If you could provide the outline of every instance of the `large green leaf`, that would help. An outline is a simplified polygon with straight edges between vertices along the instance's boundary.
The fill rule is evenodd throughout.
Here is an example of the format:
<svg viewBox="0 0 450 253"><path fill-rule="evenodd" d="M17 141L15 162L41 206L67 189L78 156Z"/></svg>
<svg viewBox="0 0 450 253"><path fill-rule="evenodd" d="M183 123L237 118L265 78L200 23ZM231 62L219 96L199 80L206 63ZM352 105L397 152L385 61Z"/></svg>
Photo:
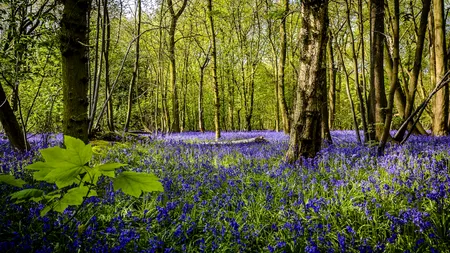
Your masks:
<svg viewBox="0 0 450 253"><path fill-rule="evenodd" d="M116 169L121 167L126 166L126 164L116 163L109 163L100 165L94 167L94 169L96 169L103 175L113 178L115 177L115 171Z"/></svg>
<svg viewBox="0 0 450 253"><path fill-rule="evenodd" d="M45 179L45 178L50 171L54 169L54 168L49 165L50 164L44 162L38 161L25 167L25 169L33 170L37 171L33 173L33 178L38 181L44 181Z"/></svg>
<svg viewBox="0 0 450 253"><path fill-rule="evenodd" d="M69 155L73 155L73 157L71 157L72 161L79 165L84 165L88 163L91 160L92 156L92 148L90 144L87 145L82 141L73 137L69 136L64 136L64 143L66 147L66 150Z"/></svg>
<svg viewBox="0 0 450 253"><path fill-rule="evenodd" d="M26 183L25 181L21 179L16 179L13 175L9 175L5 174L4 175L0 175L0 182L2 182L13 186L20 187L24 187L22 186Z"/></svg>
<svg viewBox="0 0 450 253"><path fill-rule="evenodd" d="M89 187L84 186L80 186L69 190L60 200L56 201L54 205L53 206L53 210L62 213L68 206L72 205L77 206L77 205L81 205L83 202L84 197L92 196L96 196L98 194L93 190L89 191L89 188Z"/></svg>
<svg viewBox="0 0 450 253"><path fill-rule="evenodd" d="M26 199L37 198L41 197L44 193L42 190L36 189L23 189L25 190L18 191L13 193L9 195L11 198L12 199L21 200Z"/></svg>
<svg viewBox="0 0 450 253"><path fill-rule="evenodd" d="M120 173L113 181L114 190L122 189L124 193L132 196L139 197L142 192L162 191L164 190L162 185L158 178L152 174L134 172L130 171Z"/></svg>

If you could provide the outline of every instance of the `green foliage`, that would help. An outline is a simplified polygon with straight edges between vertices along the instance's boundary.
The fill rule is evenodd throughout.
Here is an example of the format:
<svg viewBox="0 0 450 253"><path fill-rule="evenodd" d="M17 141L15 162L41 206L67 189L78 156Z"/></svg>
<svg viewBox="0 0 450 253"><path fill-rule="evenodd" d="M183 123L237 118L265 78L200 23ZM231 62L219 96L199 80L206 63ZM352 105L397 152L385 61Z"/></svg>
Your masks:
<svg viewBox="0 0 450 253"><path fill-rule="evenodd" d="M116 163L110 163L98 165L92 167L88 166L93 156L93 147L89 144L84 144L81 140L68 136L64 136L64 143L67 148L53 147L39 150L45 161L38 161L25 168L33 171L33 179L37 181L42 181L56 184L58 189L52 192L46 193L44 191L36 189L24 189L11 194L10 197L18 203L25 201L44 201L47 205L41 212L41 217L51 210L59 212L63 212L68 206L81 206L85 198L97 195L96 187L100 177L104 176L112 180L115 190L121 189L126 194L137 197L143 192L163 191L162 185L157 177L151 174L128 171L123 172L116 177L116 169L126 166L126 164ZM11 175L0 175L0 182L6 183L18 187L22 187L26 182Z"/></svg>

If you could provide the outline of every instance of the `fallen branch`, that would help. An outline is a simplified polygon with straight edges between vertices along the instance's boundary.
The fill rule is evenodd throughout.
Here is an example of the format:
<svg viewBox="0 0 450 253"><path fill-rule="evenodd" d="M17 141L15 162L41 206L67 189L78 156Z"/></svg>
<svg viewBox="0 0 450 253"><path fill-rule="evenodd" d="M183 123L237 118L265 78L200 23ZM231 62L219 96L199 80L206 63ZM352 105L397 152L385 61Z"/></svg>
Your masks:
<svg viewBox="0 0 450 253"><path fill-rule="evenodd" d="M448 71L443 77L435 88L422 103L404 122L400 127L397 132L398 133L402 131L407 127L409 122L413 120L412 130L415 126L419 120L421 115L432 98L437 92L443 88L448 84L450 80L449 79L450 71ZM411 130L412 131L408 131L408 133L404 139L399 144L403 144L410 136L413 131ZM398 139L397 133L394 137L394 139ZM414 121L414 117L417 115L416 119Z"/></svg>
<svg viewBox="0 0 450 253"><path fill-rule="evenodd" d="M263 136L260 136L256 137L247 139L233 140L221 141L207 142L197 143L195 144L206 145L228 145L241 144L260 143L267 143L268 141Z"/></svg>

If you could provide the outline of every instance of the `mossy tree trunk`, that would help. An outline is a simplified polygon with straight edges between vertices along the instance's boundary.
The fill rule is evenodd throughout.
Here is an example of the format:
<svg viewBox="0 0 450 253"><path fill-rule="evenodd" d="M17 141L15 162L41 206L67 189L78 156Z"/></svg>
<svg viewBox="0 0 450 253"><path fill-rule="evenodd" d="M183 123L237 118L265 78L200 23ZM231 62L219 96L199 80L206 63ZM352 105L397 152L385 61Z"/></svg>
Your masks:
<svg viewBox="0 0 450 253"><path fill-rule="evenodd" d="M86 143L88 140L88 119L87 115L88 105L88 80L89 82L88 63L88 21L87 17L91 7L91 0L63 0L64 5L63 16L61 21L60 48L62 59L63 99L64 110L63 117L63 133L70 136L81 139Z"/></svg>

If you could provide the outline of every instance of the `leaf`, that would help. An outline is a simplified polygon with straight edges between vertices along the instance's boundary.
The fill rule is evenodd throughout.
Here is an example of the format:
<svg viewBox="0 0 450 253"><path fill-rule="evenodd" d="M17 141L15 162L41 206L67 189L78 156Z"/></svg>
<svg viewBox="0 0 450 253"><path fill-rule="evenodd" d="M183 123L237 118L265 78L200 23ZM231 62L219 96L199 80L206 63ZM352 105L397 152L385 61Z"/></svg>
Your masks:
<svg viewBox="0 0 450 253"><path fill-rule="evenodd" d="M133 172L131 171L126 171L117 176L113 181L114 190L122 189L124 193L132 196L139 197L142 192L163 191L164 190L162 185L158 178L153 174Z"/></svg>
<svg viewBox="0 0 450 253"><path fill-rule="evenodd" d="M0 175L0 182L2 182L13 186L20 187L24 187L22 186L26 183L25 181L21 179L16 179L13 175L9 175L5 174L4 175Z"/></svg>
<svg viewBox="0 0 450 253"><path fill-rule="evenodd" d="M25 190L18 191L13 193L9 195L11 198L12 199L20 200L34 198L38 198L44 195L44 191L37 189L23 189Z"/></svg>
<svg viewBox="0 0 450 253"><path fill-rule="evenodd" d="M24 169L32 170L36 170L37 171L33 173L33 179L37 180L38 181L44 181L48 173L50 173L51 170L53 170L53 167L49 166L47 163L39 161L29 165Z"/></svg>
<svg viewBox="0 0 450 253"><path fill-rule="evenodd" d="M53 205L53 210L62 213L68 206L73 205L78 206L76 205L80 205L83 203L83 199L85 196L86 198L89 191L89 187L84 186L80 186L69 190L64 196ZM96 192L95 195L92 195L93 196L97 195L96 194ZM89 195L91 196L91 193Z"/></svg>
<svg viewBox="0 0 450 253"><path fill-rule="evenodd" d="M75 168L65 169L67 168L59 169L55 169L49 172L44 178L46 181L55 182L58 188L62 188L73 184L78 182L77 176L81 173L83 167L73 167Z"/></svg>
<svg viewBox="0 0 450 253"><path fill-rule="evenodd" d="M94 169L96 169L103 175L113 178L115 177L115 169L122 167L127 165L128 164L114 163L109 163L100 165L94 167Z"/></svg>
<svg viewBox="0 0 450 253"><path fill-rule="evenodd" d="M87 163L91 160L92 156L92 148L90 144L87 145L82 141L73 137L69 136L65 135L67 136L64 136L64 143L66 147L66 151L74 154L76 156L72 157L73 161L76 161L77 164L82 165L86 164Z"/></svg>

